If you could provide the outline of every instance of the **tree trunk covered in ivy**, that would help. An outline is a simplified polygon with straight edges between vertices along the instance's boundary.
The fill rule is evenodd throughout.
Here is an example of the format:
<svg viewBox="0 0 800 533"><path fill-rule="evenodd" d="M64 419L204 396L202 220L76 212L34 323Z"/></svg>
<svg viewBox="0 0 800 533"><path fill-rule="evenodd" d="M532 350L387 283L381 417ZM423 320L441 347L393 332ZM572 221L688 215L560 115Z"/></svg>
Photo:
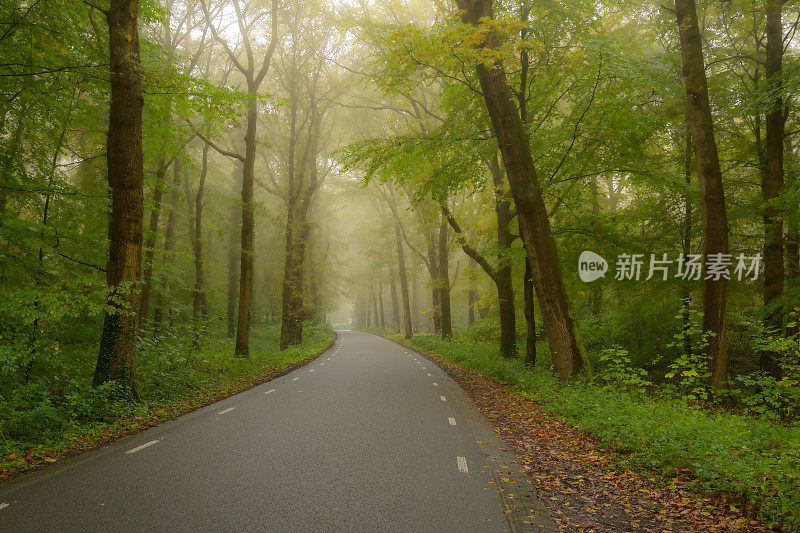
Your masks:
<svg viewBox="0 0 800 533"><path fill-rule="evenodd" d="M114 379L135 394L133 376L136 351L137 312L139 305L139 285L142 262L143 214L142 91L137 19L138 11L138 0L111 0L106 16L109 30L109 48L111 96L107 142L107 157L108 182L111 198L111 213L109 219L109 257L106 269L109 309L105 314L98 358L93 381L95 386Z"/></svg>

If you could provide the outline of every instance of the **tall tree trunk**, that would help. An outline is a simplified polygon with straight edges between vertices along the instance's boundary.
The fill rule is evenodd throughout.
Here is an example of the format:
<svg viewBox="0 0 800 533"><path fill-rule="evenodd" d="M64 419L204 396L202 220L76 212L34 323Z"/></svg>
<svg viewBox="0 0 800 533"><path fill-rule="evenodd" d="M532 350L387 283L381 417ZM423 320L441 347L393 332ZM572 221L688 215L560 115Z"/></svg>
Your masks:
<svg viewBox="0 0 800 533"><path fill-rule="evenodd" d="M549 343L553 364L558 375L562 378L567 378L579 373L584 364L575 333L574 321L564 283L556 247L533 160L530 152L528 139L513 99L506 75L501 65L478 63L476 69L494 132L497 138L519 219L523 242L531 262L531 269ZM478 27L482 18L492 18L492 0L458 0L459 7L463 10L462 19L467 23ZM489 32L480 47L491 49L497 45L497 37L493 32Z"/></svg>
<svg viewBox="0 0 800 533"><path fill-rule="evenodd" d="M695 0L675 0L676 12L681 46L684 84L686 89L692 130L691 135L695 154L701 201L701 215L703 223L703 255L706 262L714 254L728 254L728 227L724 192L708 93L701 37L698 24ZM725 385L727 370L727 321L726 316L727 294L727 281L723 276L719 279L705 275L703 282L703 330L713 334L708 343L707 354L711 362L711 386L716 389Z"/></svg>
<svg viewBox="0 0 800 533"><path fill-rule="evenodd" d="M379 309L380 313L379 318L379 326L382 330L386 328L385 313L383 295L383 288L382 279L383 278L379 277L378 282L378 293Z"/></svg>
<svg viewBox="0 0 800 533"><path fill-rule="evenodd" d="M442 213L458 236L459 241L464 253L480 266L495 284L498 296L499 317L501 326L500 347L500 355L506 357L512 357L516 356L515 315L513 288L510 272L510 268L507 264L499 268L493 268L485 257L467 243L463 236L462 229L447 208L443 206ZM500 253L497 261L502 265L504 260Z"/></svg>
<svg viewBox="0 0 800 533"><path fill-rule="evenodd" d="M526 323L526 345L524 362L530 366L535 366L536 360L536 334L534 294L535 290L533 284L530 266L531 259L526 257L526 264L523 283L524 307L524 311Z"/></svg>
<svg viewBox="0 0 800 533"><path fill-rule="evenodd" d="M235 234L231 233L228 248L228 274L227 297L226 313L227 321L227 336L233 338L236 332L236 315L238 290L239 252L239 247L240 243ZM230 217L230 227L234 228L239 225L238 202L235 202Z"/></svg>
<svg viewBox="0 0 800 533"><path fill-rule="evenodd" d="M468 327L470 327L474 324L475 320L475 307L477 303L477 290L475 281L471 275L470 277L468 295ZM470 263L476 264L474 259L470 258Z"/></svg>
<svg viewBox="0 0 800 533"><path fill-rule="evenodd" d="M438 246L437 241L433 235L428 235L428 266L431 285L431 309L432 313L431 320L433 332L441 332L441 315L440 264L438 256Z"/></svg>
<svg viewBox="0 0 800 533"><path fill-rule="evenodd" d="M440 288L441 330L442 339L452 339L452 334L451 302L450 295L449 260L448 221L443 216L439 226L438 245L439 271Z"/></svg>
<svg viewBox="0 0 800 533"><path fill-rule="evenodd" d="M766 81L771 93L774 97L766 117L765 162L762 183L762 196L767 205L764 214L765 237L764 246L764 305L769 309L765 321L767 326L779 331L783 330L783 313L780 301L784 290L784 266L783 213L772 203L778 198L784 181L783 154L784 142L784 114L782 94L782 82L783 30L781 22L782 0L766 0ZM761 354L761 368L777 379L782 373L774 352L763 350Z"/></svg>
<svg viewBox="0 0 800 533"><path fill-rule="evenodd" d="M282 350L291 345L301 344L303 337L303 321L306 316L304 301L306 251L308 247L310 227L308 220L311 204L317 189L320 185L317 168L320 116L313 90L310 95L310 113L307 146L299 165L295 165L295 145L297 141L296 116L296 94L290 94L290 102L293 106L290 130L291 137L289 155L290 160L289 179L289 192L287 206L287 222L286 263L284 279L281 336L280 346ZM367 318L370 311L367 307Z"/></svg>
<svg viewBox="0 0 800 533"><path fill-rule="evenodd" d="M150 211L149 230L144 249L144 262L143 266L144 270L142 278L142 290L140 298L139 317L139 327L143 329L146 325L149 313L149 304L152 285L152 274L154 263L155 248L158 235L159 220L162 206L165 173L169 165L163 157L156 172L155 186L153 193L153 204Z"/></svg>
<svg viewBox="0 0 800 533"><path fill-rule="evenodd" d="M252 310L253 265L254 247L253 189L254 185L254 168L256 152L257 104L257 85L248 81L248 97L247 128L245 136L245 153L242 176L242 213L238 316L235 349L235 355L244 356L249 356L249 334Z"/></svg>
<svg viewBox="0 0 800 533"><path fill-rule="evenodd" d="M791 214L788 218L785 250L786 260L786 285L791 294L797 295L800 290L800 220L800 207L796 201L789 208ZM787 310L787 325L786 332L789 336L797 334L800 329L800 304L795 303L792 309ZM787 180L789 190L795 190L798 185L797 175L790 174ZM788 136L785 140L785 154L794 159L794 154Z"/></svg>
<svg viewBox="0 0 800 533"><path fill-rule="evenodd" d="M306 243L303 234L305 230L305 216L295 212L297 208L292 208L287 219L284 278L282 300L282 310L281 349L302 343L303 301L304 274L303 269Z"/></svg>
<svg viewBox="0 0 800 533"><path fill-rule="evenodd" d="M208 153L209 147L206 143L203 149L202 156L202 166L197 190L195 194L194 204L195 215L194 220L193 246L194 256L195 276L193 292L193 322L195 341L199 346L200 322L207 317L207 303L204 288L203 261L203 240L202 225L204 189L208 168Z"/></svg>
<svg viewBox="0 0 800 533"><path fill-rule="evenodd" d="M420 326L420 320L419 283L417 270L412 263L410 266L411 270L411 275L410 273L412 287L411 298L411 317L412 329L416 329L419 330Z"/></svg>
<svg viewBox="0 0 800 533"><path fill-rule="evenodd" d="M693 220L691 198L689 191L691 186L692 160L692 146L691 122L687 101L686 111L684 153L684 166L683 170L687 191L684 196L684 210L682 252L686 258L691 252L691 243ZM691 325L690 307L691 303L691 286L686 280L681 287L682 310L681 308L684 350L684 354L691 354L693 350L692 340L689 332Z"/></svg>
<svg viewBox="0 0 800 533"><path fill-rule="evenodd" d="M398 300L396 279L394 267L390 265L389 268L389 272L390 292L392 308L392 317L393 329L397 331L401 331L401 318L399 304Z"/></svg>
<svg viewBox="0 0 800 533"><path fill-rule="evenodd" d="M516 357L517 353L516 344L516 314L512 267L506 256L506 252L511 246L513 239L510 229L510 225L513 217L509 199L506 193L502 170L496 155L488 161L493 186L495 203L495 211L497 222L497 239L498 247L497 260L498 268L495 279L498 295L498 305L500 325L500 355L504 357Z"/></svg>
<svg viewBox="0 0 800 533"><path fill-rule="evenodd" d="M374 286L372 283L370 286L370 297L372 305L372 308L374 316L374 327L380 327L380 322L378 305L378 301Z"/></svg>
<svg viewBox="0 0 800 533"><path fill-rule="evenodd" d="M169 212L165 234L163 269L161 273L160 280L159 289L156 296L153 321L153 334L158 334L164 318L164 305L169 293L169 279L171 275L170 270L173 264L176 233L177 215L176 211L179 199L179 188L181 184L181 176L182 166L180 157L176 157L173 166L173 178L169 198Z"/></svg>
<svg viewBox="0 0 800 533"><path fill-rule="evenodd" d="M142 255L143 207L142 98L138 29L137 24L138 0L111 0L106 16L109 29L110 74L111 96L107 145L107 159L108 179L111 197L111 215L109 219L109 259L107 265L108 302L109 309L105 315L97 363L93 381L95 386L114 379L135 394L134 379L134 365L136 350L136 335Z"/></svg>
<svg viewBox="0 0 800 533"><path fill-rule="evenodd" d="M400 279L401 293L403 308L404 335L406 339L410 339L413 333L412 328L408 286L401 231L400 227L398 222L395 226L396 245L399 275Z"/></svg>

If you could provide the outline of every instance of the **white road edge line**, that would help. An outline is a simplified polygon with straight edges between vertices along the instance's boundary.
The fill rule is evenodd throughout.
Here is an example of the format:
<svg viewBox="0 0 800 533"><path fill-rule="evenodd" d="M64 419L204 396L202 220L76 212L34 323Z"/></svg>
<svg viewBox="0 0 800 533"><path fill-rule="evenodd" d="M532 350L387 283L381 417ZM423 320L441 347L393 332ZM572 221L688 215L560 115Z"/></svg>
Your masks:
<svg viewBox="0 0 800 533"><path fill-rule="evenodd" d="M132 449L126 451L125 453L128 454L132 454L137 452L143 449L159 442L159 440L153 440Z"/></svg>
<svg viewBox="0 0 800 533"><path fill-rule="evenodd" d="M272 388L274 389L271 389L265 392L265 394L269 394L273 392L275 392L276 389Z"/></svg>
<svg viewBox="0 0 800 533"><path fill-rule="evenodd" d="M455 418L451 417L448 418L449 422L449 425L454 426L456 426L456 422Z"/></svg>
<svg viewBox="0 0 800 533"><path fill-rule="evenodd" d="M441 395L443 396L440 396L440 398L442 402L446 402L447 401L445 396Z"/></svg>
<svg viewBox="0 0 800 533"><path fill-rule="evenodd" d="M225 414L235 409L235 407L231 407L226 409L225 409L217 413L219 415Z"/></svg>
<svg viewBox="0 0 800 533"><path fill-rule="evenodd" d="M7 503L0 503L0 510L4 509L5 508L9 507L9 504Z"/></svg>
<svg viewBox="0 0 800 533"><path fill-rule="evenodd" d="M467 464L465 457L458 456L457 459L458 470L465 474L468 474L469 472Z"/></svg>

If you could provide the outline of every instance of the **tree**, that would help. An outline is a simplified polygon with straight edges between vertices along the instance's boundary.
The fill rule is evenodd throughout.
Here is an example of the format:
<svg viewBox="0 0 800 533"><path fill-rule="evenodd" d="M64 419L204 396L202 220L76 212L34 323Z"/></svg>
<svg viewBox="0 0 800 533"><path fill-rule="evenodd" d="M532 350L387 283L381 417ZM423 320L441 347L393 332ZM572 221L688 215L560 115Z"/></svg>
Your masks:
<svg viewBox="0 0 800 533"><path fill-rule="evenodd" d="M547 211L545 207L527 136L523 128L502 64L485 62L476 64L477 74L492 124L493 131L497 139L518 215L522 236L531 264L532 276L543 317L553 362L557 374L562 378L574 377L583 367L583 358L576 338L574 323ZM458 4L462 12L462 21L476 27L493 17L491 0L459 0ZM488 57L498 41L494 31L487 29L485 40L479 45Z"/></svg>
<svg viewBox="0 0 800 533"><path fill-rule="evenodd" d="M242 164L241 239L238 314L235 355L249 356L249 336L252 306L254 237L253 197L254 179L254 170L257 140L256 136L258 117L258 95L259 89L269 70L272 57L278 42L278 0L272 0L270 13L270 35L268 43L261 59L256 59L254 50L255 44L251 36L252 24L264 16L254 8L251 12L251 21L246 20L240 0L233 0L239 30L245 55L244 62L240 61L240 52L232 48L220 33L212 19L206 0L201 0L202 8L213 36L223 47L228 57L239 73L244 77L247 93L246 132L244 138L245 154L224 154L235 156Z"/></svg>
<svg viewBox="0 0 800 533"><path fill-rule="evenodd" d="M701 37L698 24L695 0L676 0L675 4L680 41L684 84L687 95L692 144L695 155L701 200L701 214L703 225L703 256L706 261L715 256L720 258L728 253L728 227L724 192L710 104ZM723 277L716 279L706 273L703 280L703 330L713 336L708 340L707 353L711 361L711 376L710 383L713 388L721 388L726 380L727 368L727 280Z"/></svg>
<svg viewBox="0 0 800 533"><path fill-rule="evenodd" d="M106 16L109 32L109 50L111 91L107 151L108 182L111 198L111 213L109 219L109 259L107 265L108 302L109 308L105 315L94 379L95 386L114 379L135 392L133 377L136 348L137 311L139 302L139 282L141 273L143 216L142 94L138 26L138 0L111 0Z"/></svg>
<svg viewBox="0 0 800 533"><path fill-rule="evenodd" d="M782 61L784 50L784 38L781 20L782 0L766 0L766 56L765 71L769 92L772 96L766 116L766 132L762 184L763 199L767 203L764 214L765 237L764 248L764 304L767 308L766 325L778 331L783 330L783 315L781 298L784 290L784 255L783 214L774 203L781 192L784 180L784 110L782 93ZM761 367L774 377L780 378L781 370L772 351L762 350Z"/></svg>

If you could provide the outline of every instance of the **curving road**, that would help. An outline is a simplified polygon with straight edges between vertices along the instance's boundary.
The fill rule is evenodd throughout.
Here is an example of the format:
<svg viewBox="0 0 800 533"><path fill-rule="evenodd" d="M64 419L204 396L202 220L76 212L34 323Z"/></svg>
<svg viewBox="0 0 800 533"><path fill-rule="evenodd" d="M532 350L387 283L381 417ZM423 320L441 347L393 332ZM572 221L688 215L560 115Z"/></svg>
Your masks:
<svg viewBox="0 0 800 533"><path fill-rule="evenodd" d="M333 347L311 363L277 379L167 423L22 478L0 488L0 531L370 531L431 531L446 532L548 530L554 528L527 484L513 476L513 457L499 448L501 442L459 387L445 373L422 356L388 340L366 333L342 331Z"/></svg>

